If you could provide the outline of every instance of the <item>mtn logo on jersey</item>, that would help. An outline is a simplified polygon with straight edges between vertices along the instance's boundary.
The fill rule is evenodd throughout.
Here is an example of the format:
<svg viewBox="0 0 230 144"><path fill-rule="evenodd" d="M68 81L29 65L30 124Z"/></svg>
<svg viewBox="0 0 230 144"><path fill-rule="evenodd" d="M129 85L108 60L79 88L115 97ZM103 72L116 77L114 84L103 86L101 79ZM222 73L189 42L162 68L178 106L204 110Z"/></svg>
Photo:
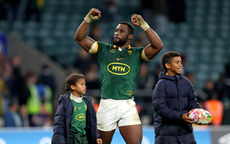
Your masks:
<svg viewBox="0 0 230 144"><path fill-rule="evenodd" d="M130 67L126 64L117 62L113 62L109 64L108 63L107 69L109 72L115 75L125 75L129 73L130 71Z"/></svg>
<svg viewBox="0 0 230 144"><path fill-rule="evenodd" d="M84 121L86 118L85 114L83 113L79 114L75 117L78 121Z"/></svg>

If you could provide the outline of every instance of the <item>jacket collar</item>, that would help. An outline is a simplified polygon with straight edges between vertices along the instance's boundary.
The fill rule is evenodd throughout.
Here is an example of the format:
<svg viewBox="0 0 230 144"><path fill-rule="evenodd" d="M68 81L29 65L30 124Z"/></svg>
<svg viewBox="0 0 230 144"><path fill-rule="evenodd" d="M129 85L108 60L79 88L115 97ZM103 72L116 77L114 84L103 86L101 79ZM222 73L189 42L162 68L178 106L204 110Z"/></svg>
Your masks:
<svg viewBox="0 0 230 144"><path fill-rule="evenodd" d="M82 97L83 99L82 95L80 98L75 96L72 94L70 94L70 99L76 101L74 102L81 103L82 101Z"/></svg>
<svg viewBox="0 0 230 144"><path fill-rule="evenodd" d="M167 75L165 70L163 73L162 71L159 75L159 79L166 79L174 81L178 80L182 78L182 74L178 74L174 76Z"/></svg>

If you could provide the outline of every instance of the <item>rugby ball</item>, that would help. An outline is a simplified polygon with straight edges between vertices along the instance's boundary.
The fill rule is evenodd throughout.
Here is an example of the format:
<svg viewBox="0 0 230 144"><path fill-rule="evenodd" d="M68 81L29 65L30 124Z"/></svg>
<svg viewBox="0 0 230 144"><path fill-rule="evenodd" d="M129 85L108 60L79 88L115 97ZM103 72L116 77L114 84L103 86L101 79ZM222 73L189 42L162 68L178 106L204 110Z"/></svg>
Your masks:
<svg viewBox="0 0 230 144"><path fill-rule="evenodd" d="M192 118L196 119L195 120L195 124L200 125L205 125L210 124L212 120L212 116L211 115L207 110L199 108L195 108L197 109L192 109L189 113L189 117Z"/></svg>

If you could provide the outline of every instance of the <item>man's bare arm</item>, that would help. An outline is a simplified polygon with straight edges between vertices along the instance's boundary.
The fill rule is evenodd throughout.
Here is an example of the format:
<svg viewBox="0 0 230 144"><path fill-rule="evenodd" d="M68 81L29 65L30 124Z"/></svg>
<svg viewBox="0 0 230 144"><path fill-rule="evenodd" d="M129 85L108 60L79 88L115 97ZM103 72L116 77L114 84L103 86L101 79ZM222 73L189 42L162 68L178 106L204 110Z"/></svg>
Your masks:
<svg viewBox="0 0 230 144"><path fill-rule="evenodd" d="M96 40L94 40L90 37L88 35L90 23L94 20L96 20L100 18L101 17L101 13L98 9L92 8L89 12L85 17L83 22L81 23L76 32L75 35L74 39L82 48L88 52L91 47L95 41Z"/></svg>
<svg viewBox="0 0 230 144"><path fill-rule="evenodd" d="M149 27L149 26L144 20L141 15L134 14L131 19L131 23L132 22L134 26L138 26L144 30L146 35L148 38L150 42L150 44L145 47L145 54L149 60L150 59L151 59L155 57L160 51L163 47L163 44L161 40L155 31Z"/></svg>
<svg viewBox="0 0 230 144"><path fill-rule="evenodd" d="M144 32L146 33L146 34L150 42L150 44L145 47L145 55L149 58L147 59L151 59L155 57L160 51L163 47L163 44L161 40L157 34L150 28Z"/></svg>

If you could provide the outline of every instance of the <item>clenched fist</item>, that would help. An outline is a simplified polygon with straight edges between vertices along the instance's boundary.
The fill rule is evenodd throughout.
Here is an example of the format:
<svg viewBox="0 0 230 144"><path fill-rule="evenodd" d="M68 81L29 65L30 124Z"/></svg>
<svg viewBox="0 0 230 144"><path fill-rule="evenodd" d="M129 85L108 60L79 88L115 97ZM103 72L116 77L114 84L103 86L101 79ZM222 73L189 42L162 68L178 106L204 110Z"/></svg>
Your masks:
<svg viewBox="0 0 230 144"><path fill-rule="evenodd" d="M98 9L94 8L92 8L85 17L84 19L87 23L91 23L92 21L97 20L101 17L101 13Z"/></svg>
<svg viewBox="0 0 230 144"><path fill-rule="evenodd" d="M141 15L133 14L131 18L131 21L134 26L138 26L141 27L145 32L149 27L149 26L144 20Z"/></svg>

